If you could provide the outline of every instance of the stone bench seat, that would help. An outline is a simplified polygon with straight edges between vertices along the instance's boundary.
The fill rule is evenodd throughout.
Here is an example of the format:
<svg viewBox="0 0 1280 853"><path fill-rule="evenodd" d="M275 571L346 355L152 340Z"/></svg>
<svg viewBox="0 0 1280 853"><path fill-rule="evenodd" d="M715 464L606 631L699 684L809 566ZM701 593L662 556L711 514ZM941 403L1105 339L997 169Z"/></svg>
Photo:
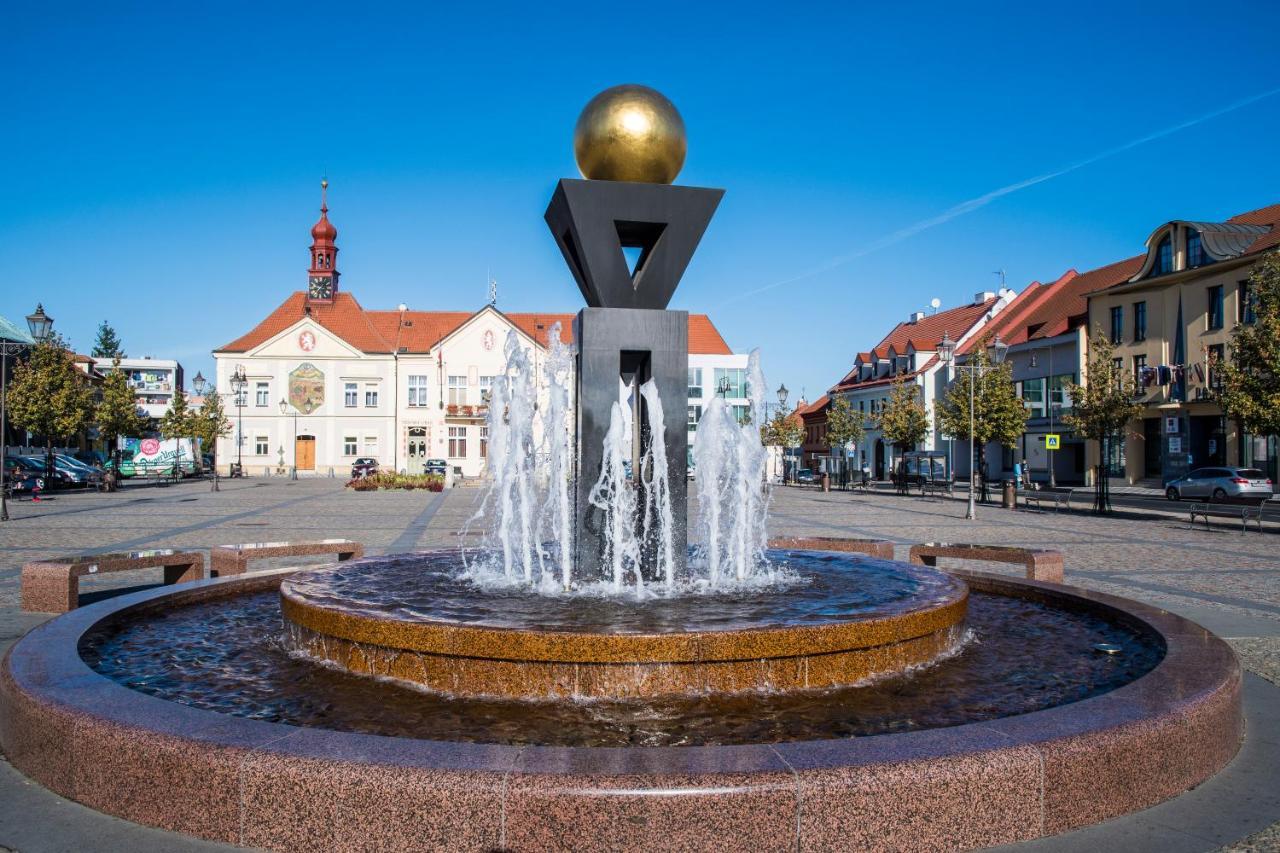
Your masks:
<svg viewBox="0 0 1280 853"><path fill-rule="evenodd" d="M771 538L767 543L767 548L785 550L808 550L862 553L876 558L892 560L894 556L894 547L891 541L865 538L849 538L816 536L802 537Z"/></svg>
<svg viewBox="0 0 1280 853"><path fill-rule="evenodd" d="M221 577L244 574L250 561L269 558L336 553L339 562L361 557L364 552L362 544L348 539L335 538L311 541L250 543L218 546L210 550L210 577Z"/></svg>
<svg viewBox="0 0 1280 853"><path fill-rule="evenodd" d="M95 554L34 561L23 565L21 577L21 609L28 611L62 613L78 608L79 579L84 576L159 567L164 567L164 584L171 584L204 579L204 556L201 552L166 549L155 549L139 551Z"/></svg>
<svg viewBox="0 0 1280 853"><path fill-rule="evenodd" d="M1020 564L1025 566L1027 579L1063 583L1063 555L1058 551L994 545L950 543L933 542L913 545L909 551L909 561L914 564L936 567L938 557L944 557L971 560Z"/></svg>

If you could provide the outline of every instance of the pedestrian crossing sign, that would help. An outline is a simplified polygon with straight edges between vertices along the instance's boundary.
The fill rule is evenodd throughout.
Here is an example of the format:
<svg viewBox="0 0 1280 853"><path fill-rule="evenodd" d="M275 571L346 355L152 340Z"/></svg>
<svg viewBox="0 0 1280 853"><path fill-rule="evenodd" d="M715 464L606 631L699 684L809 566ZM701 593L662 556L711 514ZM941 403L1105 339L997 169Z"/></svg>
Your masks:
<svg viewBox="0 0 1280 853"><path fill-rule="evenodd" d="M1056 450L1060 449L1060 435L1056 434L1047 434L1045 437L1045 446L1047 450Z"/></svg>

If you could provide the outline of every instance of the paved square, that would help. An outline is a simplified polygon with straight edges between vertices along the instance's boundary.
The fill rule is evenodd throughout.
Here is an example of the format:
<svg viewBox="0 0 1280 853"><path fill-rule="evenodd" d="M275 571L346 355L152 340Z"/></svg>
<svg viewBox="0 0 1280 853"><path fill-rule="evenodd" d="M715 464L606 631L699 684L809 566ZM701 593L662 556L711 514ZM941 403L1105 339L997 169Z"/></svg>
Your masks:
<svg viewBox="0 0 1280 853"><path fill-rule="evenodd" d="M818 535L884 538L895 543L897 559L905 559L910 544L929 541L971 542L1058 549L1065 554L1065 582L1144 601L1191 618L1230 640L1249 669L1280 685L1280 576L1275 555L1280 539L1274 532L1242 534L1229 524L1211 530L1188 529L1184 512L1098 518L1086 512L1016 512L980 505L977 521L966 521L963 501L898 496L890 493L825 493L809 488L774 488L769 528L772 536ZM201 548L245 542L346 537L363 543L369 555L478 541L483 522L470 523L483 492L469 487L438 494L417 491L353 493L338 479L226 480L215 494L204 481L161 487L131 487L114 494L66 493L39 504L11 503L12 520L0 526L0 649L47 616L18 610L19 573L24 561L73 553L158 547ZM81 592L90 598L161 580L160 569L84 579ZM1276 849L1280 836L1274 827L1235 849ZM282 564L333 560L325 557L254 563L250 571ZM983 563L973 568L1020 573L1020 567Z"/></svg>

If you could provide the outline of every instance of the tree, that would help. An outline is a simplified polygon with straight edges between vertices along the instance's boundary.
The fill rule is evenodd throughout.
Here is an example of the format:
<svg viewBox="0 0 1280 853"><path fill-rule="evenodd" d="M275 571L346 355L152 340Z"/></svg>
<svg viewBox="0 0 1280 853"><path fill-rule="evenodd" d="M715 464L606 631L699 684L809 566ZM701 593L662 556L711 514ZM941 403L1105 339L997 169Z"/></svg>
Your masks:
<svg viewBox="0 0 1280 853"><path fill-rule="evenodd" d="M52 450L54 439L71 439L89 424L93 409L93 393L86 376L76 368L73 358L61 337L55 334L35 346L26 362L19 364L13 372L7 395L8 416L15 425L44 438L46 445L46 474L52 476Z"/></svg>
<svg viewBox="0 0 1280 853"><path fill-rule="evenodd" d="M1255 435L1280 435L1280 252L1273 251L1262 258L1255 266L1249 280L1248 295L1253 322L1238 324L1232 332L1230 348L1231 358L1221 365L1211 363L1210 368L1221 382L1216 398L1224 413L1238 422L1244 430Z"/></svg>
<svg viewBox="0 0 1280 853"><path fill-rule="evenodd" d="M954 437L969 439L972 457L975 461L984 446L993 441L1006 448L1015 446L1025 428L1028 412L1022 400L1017 396L1010 363L993 365L984 339L972 352L970 364L974 369L960 370L937 409L937 420L942 431ZM973 436L970 435L970 397L971 389L973 402Z"/></svg>
<svg viewBox="0 0 1280 853"><path fill-rule="evenodd" d="M911 450L924 439L928 432L929 426L927 413L918 393L916 385L903 377L894 382L889 399L876 417L876 422L885 439L896 446L903 452Z"/></svg>
<svg viewBox="0 0 1280 853"><path fill-rule="evenodd" d="M120 466L118 439L122 436L138 436L149 428L150 419L139 409L134 391L129 385L125 373L119 369L119 357L113 361L113 369L107 373L102 388L102 395L93 415L101 435L108 441L115 474L110 481L114 490Z"/></svg>
<svg viewBox="0 0 1280 853"><path fill-rule="evenodd" d="M1089 338L1089 358L1084 384L1067 383L1066 390L1072 402L1072 411L1062 418L1078 435L1098 442L1100 453L1095 482L1095 513L1109 513L1111 509L1107 484L1106 465L1109 444L1144 408L1136 401L1137 388L1134 376L1114 361L1114 346L1100 327Z"/></svg>
<svg viewBox="0 0 1280 853"><path fill-rule="evenodd" d="M159 430L163 439L175 439L192 437L194 433L194 415L188 405L185 391L180 388L176 388L171 404L159 421Z"/></svg>
<svg viewBox="0 0 1280 853"><path fill-rule="evenodd" d="M120 340L117 334L107 321L103 320L99 326L96 341L91 354L96 358L107 358L118 360L126 357Z"/></svg>
<svg viewBox="0 0 1280 853"><path fill-rule="evenodd" d="M786 448L799 446L803 438L803 425L797 413L778 409L773 418L761 427L761 442L767 446L779 446Z"/></svg>
<svg viewBox="0 0 1280 853"><path fill-rule="evenodd" d="M221 395L211 389L205 394L202 406L192 416L191 435L200 441L202 451L216 454L216 438L228 435L231 429L231 423L224 411Z"/></svg>
<svg viewBox="0 0 1280 853"><path fill-rule="evenodd" d="M865 435L864 420L862 413L854 410L848 398L836 395L831 404L827 418L827 438L832 448L846 446L849 442L861 443Z"/></svg>

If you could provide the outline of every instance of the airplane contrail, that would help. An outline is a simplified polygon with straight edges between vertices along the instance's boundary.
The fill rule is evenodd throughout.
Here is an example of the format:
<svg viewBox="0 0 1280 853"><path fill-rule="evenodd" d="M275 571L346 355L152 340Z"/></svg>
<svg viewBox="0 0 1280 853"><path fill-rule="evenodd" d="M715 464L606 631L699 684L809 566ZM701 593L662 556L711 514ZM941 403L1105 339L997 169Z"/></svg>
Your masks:
<svg viewBox="0 0 1280 853"><path fill-rule="evenodd" d="M731 302L812 277L909 238L919 233L981 208L1002 197L1064 175L1137 147L1242 108L1264 99L1280 94L1278 87L1238 100L1220 108L1145 135L1051 171L1002 187L956 205L935 216L918 221L883 236L852 252L833 258L820 266L789 278L742 293L725 301Z"/></svg>

